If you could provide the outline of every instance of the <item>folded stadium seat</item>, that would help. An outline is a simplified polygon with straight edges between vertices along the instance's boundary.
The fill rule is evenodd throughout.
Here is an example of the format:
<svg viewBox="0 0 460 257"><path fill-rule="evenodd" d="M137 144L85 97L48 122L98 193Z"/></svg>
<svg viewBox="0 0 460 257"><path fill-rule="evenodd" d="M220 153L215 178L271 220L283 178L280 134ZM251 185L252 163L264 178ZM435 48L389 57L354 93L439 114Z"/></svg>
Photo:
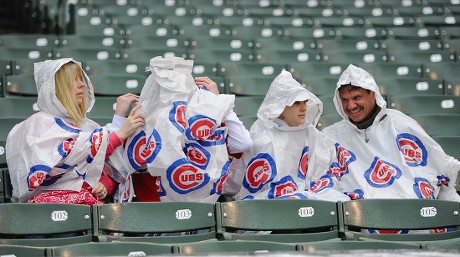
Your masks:
<svg viewBox="0 0 460 257"><path fill-rule="evenodd" d="M404 62L400 63L392 62L387 63L369 64L364 64L359 66L369 72L374 78L377 82L379 78L391 77L402 78L423 78L423 67L418 64L406 63Z"/></svg>
<svg viewBox="0 0 460 257"><path fill-rule="evenodd" d="M118 256L142 256L165 255L170 255L172 252L172 246L163 244L146 243L138 242L92 242L88 243L83 243L60 246L47 247L47 256Z"/></svg>
<svg viewBox="0 0 460 257"><path fill-rule="evenodd" d="M444 151L458 160L460 160L460 151L458 147L460 143L460 137L458 136L437 136L433 137L433 139L440 144ZM460 176L458 177L457 178L456 186L456 190L460 192Z"/></svg>
<svg viewBox="0 0 460 257"><path fill-rule="evenodd" d="M58 48L87 48L91 49L98 48L102 50L109 49L119 49L125 47L127 43L125 37L120 35L118 36L94 35L80 35L64 35L60 37L60 42Z"/></svg>
<svg viewBox="0 0 460 257"><path fill-rule="evenodd" d="M344 39L348 39L375 40L379 40L387 38L388 34L386 28L378 27L336 27L335 29L335 33L338 38Z"/></svg>
<svg viewBox="0 0 460 257"><path fill-rule="evenodd" d="M253 117L257 115L257 112L264 98L264 96L237 96L235 99L235 104L233 109L237 116L251 116Z"/></svg>
<svg viewBox="0 0 460 257"><path fill-rule="evenodd" d="M308 6L291 8L290 6L286 6L285 8L289 14L292 12L292 15L297 15L316 18L317 17L326 17L341 16L345 14L343 9L339 6L330 5L324 6L326 5L320 5L316 6Z"/></svg>
<svg viewBox="0 0 460 257"><path fill-rule="evenodd" d="M105 121L107 120L111 120L114 114L116 105L117 97L115 96L111 96L113 97L108 96L102 97L103 96L99 96L95 98L95 103L93 107L89 113L87 113L87 116L91 119L99 120L104 119Z"/></svg>
<svg viewBox="0 0 460 257"><path fill-rule="evenodd" d="M220 255L224 253L227 255L231 254L238 255L242 255L277 254L275 253L284 254L290 254L288 253L296 254L297 250L297 245L283 243L249 240L239 240L237 241L209 241L175 245L173 247L175 253L182 255L209 255L216 254Z"/></svg>
<svg viewBox="0 0 460 257"><path fill-rule="evenodd" d="M216 235L216 221L214 204L209 203L191 202L132 202L128 203L121 203L97 205L93 209L93 215L95 235L99 242L125 241L138 242L167 243L167 244L191 242L195 242L207 240L217 240Z"/></svg>
<svg viewBox="0 0 460 257"><path fill-rule="evenodd" d="M29 60L33 62L44 61L42 60L52 59L54 56L52 47L41 47L41 48L22 46L11 46L9 47L4 47L0 48L0 55L2 59L17 60L15 59Z"/></svg>
<svg viewBox="0 0 460 257"><path fill-rule="evenodd" d="M268 25L256 25L250 26L241 25L237 26L232 26L231 29L232 30L231 34L234 36L241 38L253 39L260 38L272 38L281 37L283 34L283 30L279 28L270 26Z"/></svg>
<svg viewBox="0 0 460 257"><path fill-rule="evenodd" d="M256 61L260 63L273 63L277 62L282 63L288 65L294 63L315 62L322 61L324 57L320 51L316 49L307 49L309 48L299 50L291 49L284 49L266 48L262 47L256 50Z"/></svg>
<svg viewBox="0 0 460 257"><path fill-rule="evenodd" d="M381 16L373 17L375 16L366 17L365 21L367 25L374 27L400 27L415 26L416 24L416 19L412 16L407 16L399 15L399 14L395 16Z"/></svg>
<svg viewBox="0 0 460 257"><path fill-rule="evenodd" d="M232 31L229 27L221 25L210 25L206 24L199 26L198 26L191 24L182 24L180 27L180 34L185 36L194 38L199 37L231 37L232 35Z"/></svg>
<svg viewBox="0 0 460 257"><path fill-rule="evenodd" d="M282 32L282 36L286 38L298 40L301 39L331 39L335 38L336 34L336 32L334 28L322 27L285 27Z"/></svg>
<svg viewBox="0 0 460 257"><path fill-rule="evenodd" d="M25 59L13 59L12 62L12 73L13 75L20 74L33 74L34 72L34 63L39 61L35 60Z"/></svg>
<svg viewBox="0 0 460 257"><path fill-rule="evenodd" d="M0 48L8 47L27 48L48 48L57 47L59 44L59 36L51 34L4 34L0 36Z"/></svg>
<svg viewBox="0 0 460 257"><path fill-rule="evenodd" d="M267 241L293 244L320 241L340 241L339 234L338 213L336 202L313 200L302 200L298 199L282 200L264 199L266 200L247 200L216 203L218 234L224 240L248 240Z"/></svg>
<svg viewBox="0 0 460 257"><path fill-rule="evenodd" d="M84 243L92 241L92 230L91 207L86 205L67 204L57 203L4 203L0 205L0 212L2 219L0 219L0 241L1 245L14 245L37 246L41 247L63 245L77 243Z"/></svg>
<svg viewBox="0 0 460 257"><path fill-rule="evenodd" d="M443 41L439 39L387 39L380 41L380 47L388 51L388 52L397 54L403 52L415 52L419 53L428 52L428 53L433 52L438 52L447 51L449 47L449 43Z"/></svg>
<svg viewBox="0 0 460 257"><path fill-rule="evenodd" d="M392 76L378 76L374 78L380 90L380 93L385 96L401 95L430 94L444 95L446 90L444 84L444 80L434 80L423 78L408 78Z"/></svg>
<svg viewBox="0 0 460 257"><path fill-rule="evenodd" d="M267 77L274 78L283 70L287 70L288 66L285 64L274 62L276 63L266 63L246 62L226 61L219 59L220 65L221 63L223 73L222 75L228 78L230 83L232 79L237 77L241 78L254 77Z"/></svg>
<svg viewBox="0 0 460 257"><path fill-rule="evenodd" d="M0 255L5 256L27 257L33 256L36 257L45 257L50 256L46 254L47 248L45 247L23 246L25 245L0 245Z"/></svg>
<svg viewBox="0 0 460 257"><path fill-rule="evenodd" d="M0 59L0 76L7 75L11 75L13 72L13 65L12 60L8 59Z"/></svg>
<svg viewBox="0 0 460 257"><path fill-rule="evenodd" d="M118 38L123 37L124 34L125 36L125 29L112 24L99 23L95 22L95 25L91 24L76 24L76 31L75 35L84 36L101 36Z"/></svg>
<svg viewBox="0 0 460 257"><path fill-rule="evenodd" d="M455 21L456 26L441 26L440 30L443 37L450 39L460 38L459 25L459 18L460 17L456 16Z"/></svg>
<svg viewBox="0 0 460 257"><path fill-rule="evenodd" d="M438 15L421 15L416 18L418 24L423 24L423 26L452 26L457 25L457 29L460 22L459 19L460 19L460 15L453 16L455 15L451 14L442 14Z"/></svg>
<svg viewBox="0 0 460 257"><path fill-rule="evenodd" d="M388 38L403 39L441 39L441 30L437 27L389 27L388 30Z"/></svg>
<svg viewBox="0 0 460 257"><path fill-rule="evenodd" d="M388 63L390 60L387 52L383 50L369 50L365 51L353 50L346 51L336 51L330 52L326 51L322 51L323 57L322 57L324 61L335 63L352 63L358 66L365 65L375 65Z"/></svg>
<svg viewBox="0 0 460 257"><path fill-rule="evenodd" d="M90 79L93 84L94 88L94 94L97 96L119 96L127 93L131 93L139 95L141 91L146 80L147 76L143 75L133 74L107 74L103 75L93 75Z"/></svg>
<svg viewBox="0 0 460 257"><path fill-rule="evenodd" d="M125 60L110 60L106 61L92 60L83 60L82 66L85 71L92 80L92 75L137 75L144 76L146 79L150 74L147 70L149 63L140 61L130 60Z"/></svg>
<svg viewBox="0 0 460 257"><path fill-rule="evenodd" d="M402 51L401 49L398 51L389 52L389 61L394 62L401 62L418 64L425 65L431 63L454 63L458 61L458 57L455 52L433 51L426 51L422 52L418 51Z"/></svg>
<svg viewBox="0 0 460 257"><path fill-rule="evenodd" d="M0 110L2 110L0 113L0 117L4 118L7 117L26 118L38 111L37 102L37 97L19 97L21 96L16 97L10 96L12 97L6 97L0 98Z"/></svg>
<svg viewBox="0 0 460 257"><path fill-rule="evenodd" d="M324 128L337 122L343 119L339 114L329 114L327 115L321 115L321 116L318 122L317 127L320 130L324 129ZM331 99L330 101L332 101Z"/></svg>
<svg viewBox="0 0 460 257"><path fill-rule="evenodd" d="M343 230L346 240L354 240L394 242L407 242L419 244L425 249L435 250L458 249L460 229L460 223L458 217L460 209L458 202L448 201L436 199L366 199L351 201L341 203L343 208ZM377 233L362 232L362 229L379 230L427 230L434 229L445 233L411 233L407 234L403 233ZM444 232L446 228L453 229L455 231Z"/></svg>
<svg viewBox="0 0 460 257"><path fill-rule="evenodd" d="M365 23L365 19L361 17L339 16L333 16L331 17L316 17L314 22L316 26L329 27L362 27L366 25Z"/></svg>
<svg viewBox="0 0 460 257"><path fill-rule="evenodd" d="M366 17L370 17L375 16L373 17L384 16L391 16L396 14L397 10L390 5L376 4L375 5L369 4L364 4L363 6L362 2L355 1L355 5L353 7L349 7L344 9L343 12L344 15L357 16ZM340 6L337 1L334 3L338 6Z"/></svg>
<svg viewBox="0 0 460 257"><path fill-rule="evenodd" d="M271 76L262 77L258 76L250 77L244 77L234 76L229 79L229 93L234 94L238 97L239 96L265 96L269 88L271 83L276 76L277 75Z"/></svg>
<svg viewBox="0 0 460 257"><path fill-rule="evenodd" d="M162 48L141 47L143 48L127 48L123 49L122 54L122 60L127 61L136 61L143 62L148 64L151 58L158 56L169 57L174 57L174 56L178 57L187 58L187 53L185 49L171 49L166 47Z"/></svg>
<svg viewBox="0 0 460 257"><path fill-rule="evenodd" d="M460 63L455 63L449 62L447 63L441 62L439 63L429 63L425 65L424 70L424 76L431 79L441 79L445 80L447 94L455 95L460 96L460 81L458 72L460 68Z"/></svg>
<svg viewBox="0 0 460 257"><path fill-rule="evenodd" d="M243 15L225 16L218 16L212 17L212 22L215 24L224 26L229 27L245 26L248 27L255 26L259 26L264 24L264 17L257 17L251 16L247 14L241 14Z"/></svg>
<svg viewBox="0 0 460 257"><path fill-rule="evenodd" d="M336 89L337 80L338 80L337 76L316 76L313 74L306 73L302 73L298 78L302 85L308 90L317 96L330 96L334 94Z"/></svg>
<svg viewBox="0 0 460 257"><path fill-rule="evenodd" d="M392 95L388 104L389 108L397 109L408 115L425 114L460 114L460 96L442 95L400 95L402 96Z"/></svg>
<svg viewBox="0 0 460 257"><path fill-rule="evenodd" d="M17 75L10 75L5 77L6 87L7 91L6 92L7 95L30 96L37 96L37 89L35 85L34 75L32 74L19 74Z"/></svg>
<svg viewBox="0 0 460 257"><path fill-rule="evenodd" d="M261 17L260 20L263 24L271 26L276 28L289 27L309 27L313 26L315 21L313 18L307 17L297 16L286 15L282 16L273 16Z"/></svg>
<svg viewBox="0 0 460 257"><path fill-rule="evenodd" d="M338 79L340 75L348 66L350 62L344 63L322 62L316 63L292 63L289 70L292 72L295 78L300 78L303 82L305 79L307 82L309 77L334 77ZM376 66L375 64L371 66Z"/></svg>
<svg viewBox="0 0 460 257"><path fill-rule="evenodd" d="M460 124L460 114L415 114L410 116L415 119L425 130L429 135L433 137L444 136L460 136L460 131L458 128L458 124ZM460 148L458 148L459 153L460 152Z"/></svg>
<svg viewBox="0 0 460 257"><path fill-rule="evenodd" d="M122 55L122 51L121 48L116 48L92 47L78 46L76 47L67 47L55 49L54 57L55 59L64 58L72 58L78 61L82 62L88 60L97 60L101 61L110 60L121 59Z"/></svg>

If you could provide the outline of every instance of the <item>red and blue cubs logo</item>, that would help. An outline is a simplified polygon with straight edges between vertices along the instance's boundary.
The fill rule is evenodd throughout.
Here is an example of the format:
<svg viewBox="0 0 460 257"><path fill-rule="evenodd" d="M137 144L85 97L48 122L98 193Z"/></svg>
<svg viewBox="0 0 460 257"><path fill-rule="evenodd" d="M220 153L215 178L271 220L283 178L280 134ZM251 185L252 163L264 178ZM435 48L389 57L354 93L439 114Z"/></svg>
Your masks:
<svg viewBox="0 0 460 257"><path fill-rule="evenodd" d="M66 157L70 153L73 148L74 144L75 146L76 139L68 138L67 140L63 142L58 145L58 152L62 157Z"/></svg>
<svg viewBox="0 0 460 257"><path fill-rule="evenodd" d="M216 194L221 196L223 188L228 176L228 169L230 162L231 161L227 161L224 165L221 172L219 179L213 184L213 188L210 193L210 195Z"/></svg>
<svg viewBox="0 0 460 257"><path fill-rule="evenodd" d="M414 180L413 188L417 196L422 199L435 199L434 193L435 189L434 188L429 182L429 181L424 178L416 177Z"/></svg>
<svg viewBox="0 0 460 257"><path fill-rule="evenodd" d="M189 126L187 130L187 136L191 140L204 140L208 138L214 134L214 130L215 130L217 126L215 120L209 117L202 115L195 115L188 120L188 124Z"/></svg>
<svg viewBox="0 0 460 257"><path fill-rule="evenodd" d="M307 146L305 146L302 151L302 155L299 163L298 176L301 179L305 179L308 169L308 153L309 147Z"/></svg>
<svg viewBox="0 0 460 257"><path fill-rule="evenodd" d="M344 192L344 194L348 196L351 200L355 200L364 199L364 194L363 190L359 189L355 189L354 191L350 192Z"/></svg>
<svg viewBox="0 0 460 257"><path fill-rule="evenodd" d="M369 184L374 187L383 188L391 186L395 180L401 177L402 173L400 169L396 166L388 162L382 160L378 157L375 157L369 169L365 171L364 176Z"/></svg>
<svg viewBox="0 0 460 257"><path fill-rule="evenodd" d="M274 161L271 156L267 153L260 153L253 158L252 158L247 167L245 176L243 180L243 185L249 192L254 193L258 191L266 184L273 180L277 173L276 169L276 165Z"/></svg>
<svg viewBox="0 0 460 257"><path fill-rule="evenodd" d="M51 169L51 167L44 165L36 165L31 167L28 175L27 178L28 185L29 191L33 191L39 187L45 180L46 179L48 174Z"/></svg>
<svg viewBox="0 0 460 257"><path fill-rule="evenodd" d="M334 185L334 183L330 174L328 174L321 177L321 178L313 182L311 182L310 191L317 193L327 188L332 188Z"/></svg>
<svg viewBox="0 0 460 257"><path fill-rule="evenodd" d="M409 230L376 230L368 229L368 232L371 234L408 234Z"/></svg>
<svg viewBox="0 0 460 257"><path fill-rule="evenodd" d="M442 175L438 175L437 177L438 181L437 185L440 186L442 185L449 186L450 178Z"/></svg>
<svg viewBox="0 0 460 257"><path fill-rule="evenodd" d="M184 101L175 101L174 103L173 101L173 106L169 113L169 119L172 124L177 128L179 132L183 133L186 127L185 114L186 104L188 104Z"/></svg>
<svg viewBox="0 0 460 257"><path fill-rule="evenodd" d="M61 119L57 117L54 117L54 119L57 125L63 129L70 132L77 133L77 134L81 132L81 130L79 128L72 124Z"/></svg>
<svg viewBox="0 0 460 257"><path fill-rule="evenodd" d="M268 198L271 199L280 197L284 195L287 195L292 194L298 190L297 184L295 182L291 176L286 176L276 182L272 182L270 185L270 189L268 193Z"/></svg>
<svg viewBox="0 0 460 257"><path fill-rule="evenodd" d="M207 184L210 180L209 175L196 167L190 163L187 159L183 158L174 162L166 171L167 179L171 188L176 192L181 194L185 194L196 190L201 188Z"/></svg>
<svg viewBox="0 0 460 257"><path fill-rule="evenodd" d="M103 140L103 135L104 135L102 127L94 130L90 137L91 148L89 156L87 158L87 163L91 163L98 152L98 151Z"/></svg>
<svg viewBox="0 0 460 257"><path fill-rule="evenodd" d="M216 129L216 131L211 136L206 139L202 140L197 140L198 143L203 146L211 146L222 145L226 144L225 134L225 130L223 129Z"/></svg>
<svg viewBox="0 0 460 257"><path fill-rule="evenodd" d="M407 164L412 167L421 166L426 166L427 164L428 153L424 145L421 140L415 136L411 134L407 133L403 133L398 135L396 139L398 147L404 158Z"/></svg>
<svg viewBox="0 0 460 257"><path fill-rule="evenodd" d="M156 157L160 151L162 143L161 138L157 130L154 129L147 140L145 132L141 130L137 135L133 137L133 138L129 144L127 150L127 155L131 166L136 170L140 169L142 166L152 162Z"/></svg>
<svg viewBox="0 0 460 257"><path fill-rule="evenodd" d="M357 159L354 153L348 150L336 143L335 145L337 156L337 162L332 163L328 172L329 173L333 174L338 179L339 179L343 176L349 173L348 165Z"/></svg>
<svg viewBox="0 0 460 257"><path fill-rule="evenodd" d="M191 143L189 144L185 144L184 151L186 155L186 156L190 162L192 164L203 170L205 170L207 167L209 163L211 156L210 152L208 151L203 147L195 143Z"/></svg>

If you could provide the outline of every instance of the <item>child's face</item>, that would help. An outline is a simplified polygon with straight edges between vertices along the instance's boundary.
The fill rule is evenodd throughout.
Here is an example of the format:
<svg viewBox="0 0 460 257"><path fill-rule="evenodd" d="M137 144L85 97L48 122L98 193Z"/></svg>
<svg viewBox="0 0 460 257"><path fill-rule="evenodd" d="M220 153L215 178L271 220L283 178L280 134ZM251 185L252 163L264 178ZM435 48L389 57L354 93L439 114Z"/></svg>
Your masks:
<svg viewBox="0 0 460 257"><path fill-rule="evenodd" d="M83 79L79 74L75 79L73 84L74 94L77 102L79 105L83 104L85 83Z"/></svg>
<svg viewBox="0 0 460 257"><path fill-rule="evenodd" d="M284 110L279 117L282 120L289 126L293 127L301 125L305 123L307 107L306 106L306 101L297 101L291 106L286 106Z"/></svg>

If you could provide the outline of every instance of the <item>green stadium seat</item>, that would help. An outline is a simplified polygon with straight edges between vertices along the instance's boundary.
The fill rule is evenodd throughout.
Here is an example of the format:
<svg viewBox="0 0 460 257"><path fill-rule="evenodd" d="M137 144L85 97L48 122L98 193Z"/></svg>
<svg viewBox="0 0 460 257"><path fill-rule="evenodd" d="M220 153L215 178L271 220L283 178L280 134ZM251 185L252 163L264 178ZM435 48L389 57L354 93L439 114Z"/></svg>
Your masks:
<svg viewBox="0 0 460 257"><path fill-rule="evenodd" d="M95 98L95 103L93 107L89 113L87 113L87 116L91 119L110 118L110 121L111 120L114 114L116 105L117 97L115 96L107 96L105 97L99 96Z"/></svg>
<svg viewBox="0 0 460 257"><path fill-rule="evenodd" d="M441 32L438 28L434 27L391 27L388 31L388 36L392 38L399 39L440 39L441 37Z"/></svg>
<svg viewBox="0 0 460 257"><path fill-rule="evenodd" d="M0 48L11 47L16 48L20 47L25 48L51 48L59 46L59 39L57 35L49 34L4 34L0 36Z"/></svg>
<svg viewBox="0 0 460 257"><path fill-rule="evenodd" d="M412 16L399 15L395 16L377 16L366 17L366 23L374 27L398 27L415 26L416 22L416 19Z"/></svg>
<svg viewBox="0 0 460 257"><path fill-rule="evenodd" d="M117 50L124 47L126 43L125 42L124 38L120 37L113 36L97 35L80 35L77 34L73 35L65 35L60 38L59 48L80 48L99 49L103 50L108 49L113 50Z"/></svg>
<svg viewBox="0 0 460 257"><path fill-rule="evenodd" d="M301 74L300 80L301 84L305 86L305 88L317 96L330 96L334 94L335 93L338 77L334 76L326 76L320 77L312 76L312 74L308 74L304 73L305 74Z"/></svg>
<svg viewBox="0 0 460 257"><path fill-rule="evenodd" d="M364 69L372 75L377 82L381 78L391 77L400 78L422 78L424 73L423 74L423 69L420 64L416 64L403 62L399 63L395 62L390 62L388 63L368 64L364 64L360 67Z"/></svg>
<svg viewBox="0 0 460 257"><path fill-rule="evenodd" d="M379 87L381 94L385 96L402 95L425 94L435 94L442 95L446 93L446 91L443 80L434 80L423 78L419 78L391 77L393 76L381 77L380 76L375 78L376 82Z"/></svg>
<svg viewBox="0 0 460 257"><path fill-rule="evenodd" d="M135 75L144 76L146 79L151 72L146 71L150 63L141 61L129 60L111 60L105 61L93 60L83 61L83 68L90 78L92 80L92 76L99 75Z"/></svg>
<svg viewBox="0 0 460 257"><path fill-rule="evenodd" d="M41 61L48 59L52 59L54 55L53 54L53 48L49 47L44 47L40 48L28 47L12 46L8 47L0 48L0 55L2 59L16 60L19 59L26 60L30 60L34 62Z"/></svg>
<svg viewBox="0 0 460 257"><path fill-rule="evenodd" d="M10 75L5 77L7 92L5 92L9 95L28 96L35 96L35 98L38 94L33 74L20 74L18 75Z"/></svg>
<svg viewBox="0 0 460 257"><path fill-rule="evenodd" d="M302 251L308 254L320 254L324 253L337 252L342 254L359 255L363 253L368 251L391 255L391 254L402 253L406 250L418 252L421 247L419 244L415 243L392 242L374 241L359 241L343 240L345 241L331 242L323 242L305 243L299 244L300 251Z"/></svg>
<svg viewBox="0 0 460 257"><path fill-rule="evenodd" d="M386 39L388 34L386 28L373 27L367 28L369 27L336 27L336 34L338 38L345 39L359 39L364 40L368 39L375 40Z"/></svg>
<svg viewBox="0 0 460 257"><path fill-rule="evenodd" d="M344 232L347 240L379 240L387 242L405 242L418 243L424 248L435 250L448 249L451 247L458 247L459 240L460 226L458 215L460 208L458 202L433 199L368 199L343 202L343 218ZM371 233L361 232L361 229L392 230L424 230L437 229L440 228L452 228L456 230L442 233L419 233L399 234Z"/></svg>
<svg viewBox="0 0 460 257"><path fill-rule="evenodd" d="M460 130L457 128L460 123L460 114L418 114L410 116L415 119L425 130L429 135L433 137L442 136L460 136ZM458 149L460 152L460 145Z"/></svg>
<svg viewBox="0 0 460 257"><path fill-rule="evenodd" d="M198 62L209 62L213 61L226 62L233 62L237 63L242 62L250 62L256 60L252 49L244 48L238 49L194 49L190 51L189 55L190 59L194 60Z"/></svg>
<svg viewBox="0 0 460 257"><path fill-rule="evenodd" d="M446 81L446 89L448 94L460 95L460 81L459 76L460 64L458 63L448 62L450 63L430 63L425 65L424 70L424 76L431 79L442 79Z"/></svg>
<svg viewBox="0 0 460 257"><path fill-rule="evenodd" d="M433 139L438 142L446 153L452 156L458 160L460 160L460 151L459 147L460 143L460 137L458 136L446 136L443 135L439 136L434 136ZM456 185L457 191L460 191L460 175L457 179L457 187Z"/></svg>
<svg viewBox="0 0 460 257"><path fill-rule="evenodd" d="M131 93L139 95L144 85L147 75L129 74L110 74L108 75L94 75L90 78L92 83L94 87L94 94L97 96L117 96L122 95L127 93Z"/></svg>
<svg viewBox="0 0 460 257"><path fill-rule="evenodd" d="M365 26L365 20L363 17L343 16L331 16L329 17L317 17L315 20L315 24L316 26L337 27L361 27Z"/></svg>
<svg viewBox="0 0 460 257"><path fill-rule="evenodd" d="M6 97L0 98L0 110L2 110L0 113L0 117L4 118L5 117L24 118L24 119L28 117L38 111L38 108L36 103L37 101L36 97L23 97L17 96L19 97Z"/></svg>
<svg viewBox="0 0 460 257"><path fill-rule="evenodd" d="M243 255L276 254L274 253L286 254L291 253L296 254L297 250L296 245L283 243L273 242L268 242L249 240L241 240L237 241L212 241L200 242L185 244L181 244L173 247L176 254L185 255L204 255L224 254L222 253L228 254Z"/></svg>
<svg viewBox="0 0 460 257"><path fill-rule="evenodd" d="M238 96L260 96L264 97L266 94L273 80L277 76L255 77L240 77L236 76L229 79L229 92Z"/></svg>
<svg viewBox="0 0 460 257"><path fill-rule="evenodd" d="M327 240L332 241L340 241L338 233L338 212L336 202L332 202L315 200L301 200L297 199L281 200L268 199L266 200L245 200L217 203L216 208L218 215L218 233L222 236L224 240L253 240L279 242L292 244Z"/></svg>
<svg viewBox="0 0 460 257"><path fill-rule="evenodd" d="M388 55L385 51L379 50L360 51L354 50L347 51L334 51L333 53L329 53L326 51L323 52L323 57L324 61L335 63L352 63L358 66L360 66L364 64L367 65L386 63L389 61Z"/></svg>
<svg viewBox="0 0 460 257"><path fill-rule="evenodd" d="M179 49L181 50L166 48L168 47L162 48L155 48L146 47L142 48L129 48L123 49L122 55L122 59L132 61L136 61L143 62L148 64L151 58L158 56L169 57L174 56L181 57L185 58L187 53L186 53L185 49Z"/></svg>
<svg viewBox="0 0 460 257"><path fill-rule="evenodd" d="M91 242L89 243L83 243L61 246L47 247L47 256L121 256L142 256L165 255L170 255L172 252L172 246L161 244L134 242Z"/></svg>
<svg viewBox="0 0 460 257"><path fill-rule="evenodd" d="M348 67L349 63L344 63L322 62L316 63L292 63L290 66L290 70L295 78L299 78L302 82L306 81L308 84L309 79L315 77L323 78L321 77L331 78L335 77L337 80L342 72ZM378 65L372 65L373 67Z"/></svg>
<svg viewBox="0 0 460 257"><path fill-rule="evenodd" d="M0 255L2 256L6 256L27 257L46 257L48 256L46 252L47 251L46 247L36 247L32 246L16 245L0 245Z"/></svg>
<svg viewBox="0 0 460 257"><path fill-rule="evenodd" d="M395 95L390 97L389 108L397 109L408 115L425 114L460 114L460 96L438 95L405 95L397 96Z"/></svg>
<svg viewBox="0 0 460 257"><path fill-rule="evenodd" d="M48 246L90 242L92 241L92 230L91 207L84 205L53 203L2 203L0 206L0 215L3 219L0 219L0 245L14 245L35 246L44 247Z"/></svg>
<svg viewBox="0 0 460 257"><path fill-rule="evenodd" d="M82 62L88 60L97 60L101 61L110 60L121 59L122 55L121 48L85 47L67 47L55 49L54 56L56 59L61 58L73 58L78 61Z"/></svg>
<svg viewBox="0 0 460 257"><path fill-rule="evenodd" d="M190 48L192 43L189 38L187 38L180 36L157 36L152 34L148 35L133 34L127 38L127 47L132 48L145 48L158 49L166 51L185 51Z"/></svg>
<svg viewBox="0 0 460 257"><path fill-rule="evenodd" d="M344 39L340 40L332 39L323 39L317 41L317 48L322 51L329 53L332 53L346 51L360 51L365 52L377 50L380 48L380 42L377 40L365 39L367 40L353 39Z"/></svg>
<svg viewBox="0 0 460 257"><path fill-rule="evenodd" d="M237 96L235 99L235 105L233 109L235 113L239 116L256 116L259 108L262 102L263 102L264 96Z"/></svg>
<svg viewBox="0 0 460 257"><path fill-rule="evenodd" d="M122 241L162 243L179 243L194 242L206 240L216 240L216 219L215 215L214 204L209 203L189 202L132 202L128 203L121 203L97 205L93 210L95 225L95 235L100 242Z"/></svg>
<svg viewBox="0 0 460 257"><path fill-rule="evenodd" d="M335 29L326 27L284 27L282 36L291 39L330 39L335 38L336 34L336 33Z"/></svg>

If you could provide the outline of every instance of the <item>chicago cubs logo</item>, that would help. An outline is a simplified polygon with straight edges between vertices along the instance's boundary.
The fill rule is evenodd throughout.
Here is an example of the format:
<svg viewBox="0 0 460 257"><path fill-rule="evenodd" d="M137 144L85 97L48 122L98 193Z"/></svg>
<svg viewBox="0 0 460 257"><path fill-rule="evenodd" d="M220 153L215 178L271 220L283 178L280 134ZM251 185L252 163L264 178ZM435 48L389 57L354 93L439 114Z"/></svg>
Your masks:
<svg viewBox="0 0 460 257"><path fill-rule="evenodd" d="M404 158L407 164L412 167L421 166L427 166L427 160L428 154L426 149L424 145L421 140L420 140L415 136L411 134L407 133L403 133L398 135L396 139L398 147Z"/></svg>
<svg viewBox="0 0 460 257"><path fill-rule="evenodd" d="M127 155L131 166L136 170L140 169L144 165L152 162L157 156L161 149L161 138L158 132L154 129L147 140L145 132L141 130L137 135L133 137L133 138L129 144L127 150Z"/></svg>
<svg viewBox="0 0 460 257"><path fill-rule="evenodd" d="M276 165L274 161L271 156L267 153L260 153L253 158L252 158L247 167L245 176L243 180L243 185L249 192L254 193L260 190L265 184L270 182L273 180L277 173L276 169Z"/></svg>
<svg viewBox="0 0 460 257"><path fill-rule="evenodd" d="M270 184L270 189L268 193L268 197L269 199L276 198L280 197L284 195L292 194L298 190L297 184L295 182L291 176L285 176L280 180L276 182L274 182Z"/></svg>
<svg viewBox="0 0 460 257"><path fill-rule="evenodd" d="M208 166L211 155L205 148L199 145L194 143L189 143L191 144L185 144L185 146L184 151L189 161L194 165L201 169L205 170Z"/></svg>
<svg viewBox="0 0 460 257"><path fill-rule="evenodd" d="M173 106L170 111L169 114L169 119L172 124L182 133L184 132L186 126L185 115L186 104L188 104L184 101L175 101L174 103L173 101Z"/></svg>
<svg viewBox="0 0 460 257"><path fill-rule="evenodd" d="M54 117L56 124L63 129L70 132L77 133L77 134L81 132L81 130L77 127L76 126L61 119L56 117Z"/></svg>
<svg viewBox="0 0 460 257"><path fill-rule="evenodd" d="M48 173L51 169L51 167L44 165L36 165L31 167L28 175L27 178L28 185L29 191L32 191L38 188L45 180Z"/></svg>
<svg viewBox="0 0 460 257"><path fill-rule="evenodd" d="M429 182L429 181L424 178L416 177L414 180L413 188L417 196L422 199L435 199L434 194L435 189L434 188Z"/></svg>
<svg viewBox="0 0 460 257"><path fill-rule="evenodd" d="M176 192L181 194L185 194L196 190L201 188L207 184L211 180L208 174L203 172L189 162L187 159L183 158L176 161L166 170L167 179L171 188Z"/></svg>
<svg viewBox="0 0 460 257"><path fill-rule="evenodd" d="M68 156L68 155L71 151L72 150L74 145L76 141L76 139L68 138L67 140L63 142L58 145L58 151L61 156L64 157Z"/></svg>
<svg viewBox="0 0 460 257"><path fill-rule="evenodd" d="M211 146L222 145L226 143L225 136L225 130L223 129L217 129L211 136L203 140L197 140L198 143L203 146Z"/></svg>
<svg viewBox="0 0 460 257"><path fill-rule="evenodd" d="M228 169L230 162L231 161L227 161L224 165L221 172L219 179L213 184L213 188L210 193L210 195L216 194L220 195L222 192L223 188L228 176Z"/></svg>
<svg viewBox="0 0 460 257"><path fill-rule="evenodd" d="M344 192L345 195L349 196L351 200L365 199L364 198L364 194L363 190L359 189L356 189L352 192Z"/></svg>
<svg viewBox="0 0 460 257"><path fill-rule="evenodd" d="M197 140L204 140L213 135L214 130L217 126L216 125L216 121L213 119L209 117L202 115L195 115L188 120L189 128L189 132L187 136L191 136L190 140L194 139Z"/></svg>
<svg viewBox="0 0 460 257"><path fill-rule="evenodd" d="M375 157L369 169L365 171L364 176L367 181L370 185L374 187L383 188L391 186L395 180L401 177L402 173L400 169L396 166L388 162L381 160L379 157Z"/></svg>
<svg viewBox="0 0 460 257"><path fill-rule="evenodd" d="M87 158L87 163L91 163L96 155L98 151L103 140L103 135L104 135L102 127L94 130L90 137L91 148L89 156Z"/></svg>
<svg viewBox="0 0 460 257"><path fill-rule="evenodd" d="M317 193L327 188L332 188L334 185L330 174L322 176L320 179L319 179L311 183L310 191Z"/></svg>
<svg viewBox="0 0 460 257"><path fill-rule="evenodd" d="M337 162L332 163L330 168L328 172L332 174L338 178L336 179L339 179L343 176L349 173L348 167L350 163L356 160L356 157L354 153L348 150L336 143L335 145L337 156Z"/></svg>
<svg viewBox="0 0 460 257"><path fill-rule="evenodd" d="M301 179L305 179L308 169L308 153L309 147L307 146L305 146L302 151L302 155L299 163L298 176Z"/></svg>
<svg viewBox="0 0 460 257"><path fill-rule="evenodd" d="M438 175L437 177L438 181L437 185L440 186L442 185L449 186L450 178L447 177L442 175Z"/></svg>

